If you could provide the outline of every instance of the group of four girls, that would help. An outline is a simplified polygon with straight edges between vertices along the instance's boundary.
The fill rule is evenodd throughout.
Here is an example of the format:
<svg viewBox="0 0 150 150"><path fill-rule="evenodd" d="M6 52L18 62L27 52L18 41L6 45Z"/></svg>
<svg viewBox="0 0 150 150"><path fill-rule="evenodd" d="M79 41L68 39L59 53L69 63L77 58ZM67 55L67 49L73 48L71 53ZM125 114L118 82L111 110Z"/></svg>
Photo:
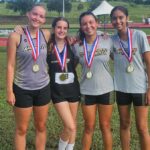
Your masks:
<svg viewBox="0 0 150 150"><path fill-rule="evenodd" d="M69 28L69 22L64 18L60 17L55 19L52 24L52 33L46 29L40 29L41 25L45 23L46 10L42 5L37 4L27 13L28 21L28 26L25 27L21 35L15 32L10 34L8 42L7 78L7 102L14 107L15 120L16 124L15 139L15 150L26 150L26 135L31 114L33 111L36 134L35 142L36 150L44 150L46 143L46 122L48 115L49 103L51 99L63 123L63 130L60 135L58 150L73 150L75 142L77 125L76 118L81 92L82 98L82 109L84 121L84 131L82 141L82 150L89 150L92 143L92 137L94 130L96 119L96 114L98 110L99 124L102 134L104 150L112 150L113 144L111 129L111 120L113 108L113 103L111 94L115 88L120 118L120 133L122 150L130 150L130 108L133 101L137 128L140 138L141 150L150 150L149 146L150 138L148 130L148 107L145 105L150 105L150 48L146 36L143 32L137 30L129 29L127 25L128 19L128 12L123 6L116 6L111 13L111 20L112 24L118 33L111 38L105 38L97 33L98 24L97 19L91 12L85 12L80 15L79 20L80 26L78 38L78 42L71 47L67 37L67 32ZM114 78L113 80L109 66L109 61L111 52L113 54L114 66ZM81 63L82 72L80 82L80 87L75 68L78 63ZM47 63L49 69L47 71ZM145 70L146 63L146 72Z"/></svg>

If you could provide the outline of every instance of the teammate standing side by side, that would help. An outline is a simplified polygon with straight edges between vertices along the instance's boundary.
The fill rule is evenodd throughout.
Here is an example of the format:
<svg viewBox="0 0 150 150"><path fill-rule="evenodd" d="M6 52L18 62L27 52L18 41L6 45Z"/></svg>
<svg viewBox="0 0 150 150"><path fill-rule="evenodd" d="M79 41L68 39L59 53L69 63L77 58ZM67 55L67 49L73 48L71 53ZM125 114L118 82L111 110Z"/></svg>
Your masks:
<svg viewBox="0 0 150 150"><path fill-rule="evenodd" d="M51 90L52 101L55 107L55 108L61 119L64 127L62 133L61 132L58 148L58 150L73 150L75 142L76 132L76 118L80 96L80 92L78 80L77 75L75 69L76 65L76 61L73 53L71 48L66 39L68 30L69 28L69 23L66 19L62 17L55 18L52 24L52 33L51 38L48 44L49 48L48 49L48 55L47 60L49 67L49 72L51 80L50 82Z"/></svg>
<svg viewBox="0 0 150 150"><path fill-rule="evenodd" d="M33 111L35 129L36 131L35 144L36 150L45 150L46 140L46 122L48 114L49 105L50 99L50 89L49 82L50 82L48 73L47 68L46 55L47 57L47 43L51 33L47 30L41 30L39 27L45 23L45 19L46 11L43 5L39 4L35 4L32 8L27 14L28 20L28 24L24 31L22 35L15 32L11 33L8 39L8 45L7 50L8 54L7 63L7 101L14 109L15 121L16 125L15 134L15 150L26 150L26 136L31 114Z"/></svg>
<svg viewBox="0 0 150 150"><path fill-rule="evenodd" d="M117 6L112 9L110 16L112 24L117 31L117 34L113 36L114 46L114 80L116 95L120 118L120 135L122 147L123 150L130 150L130 130L131 118L130 114L131 104L133 103L135 115L136 124L138 133L140 138L141 150L150 150L150 137L148 129L148 105L150 105L150 49L147 38L145 33L139 30L128 28L128 10L121 6Z"/></svg>
<svg viewBox="0 0 150 150"><path fill-rule="evenodd" d="M98 22L96 17L90 12L83 12L79 18L80 28L79 32L80 42L79 44L75 44L74 48L74 52L80 63L82 68L82 72L80 84L80 91L83 96L82 110L83 114L84 122L84 131L82 141L82 150L90 150L92 143L92 138L94 131L96 119L96 114L98 110L99 123L100 129L102 133L103 142L103 146L105 150L112 150L112 140L111 125L111 121L113 106L113 102L111 98L111 93L114 89L113 80L109 66L110 54L113 46L111 38L104 39L103 36L97 34Z"/></svg>

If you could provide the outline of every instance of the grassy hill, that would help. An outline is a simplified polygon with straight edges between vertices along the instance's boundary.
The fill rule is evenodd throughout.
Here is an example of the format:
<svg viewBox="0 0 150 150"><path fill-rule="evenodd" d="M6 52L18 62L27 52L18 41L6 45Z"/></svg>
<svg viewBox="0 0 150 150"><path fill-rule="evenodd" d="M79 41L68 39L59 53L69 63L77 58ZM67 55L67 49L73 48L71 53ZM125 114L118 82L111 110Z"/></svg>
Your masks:
<svg viewBox="0 0 150 150"><path fill-rule="evenodd" d="M137 5L133 3L111 1L110 4L113 6L121 5L127 7L129 11L130 20L131 20L134 22L142 22L143 15L145 18L150 17L150 10L149 12L150 5ZM72 28L74 28L78 28L78 18L80 14L84 11L89 10L90 2L82 3L84 6L82 10L78 10L77 8L80 3L81 2L73 2L72 4L72 8L71 12L67 13L66 11L65 16L69 21L70 23ZM13 22L13 19L8 18L4 20L7 20L11 23L4 23L6 22L1 19L3 18L0 18L0 27L1 29L6 28L8 29L13 28L17 25L15 24L25 24L19 19L15 19L14 18L15 22ZM19 16L21 15L17 12L12 11L14 10L6 9L6 3L0 3L0 17L3 16ZM55 17L59 16L58 12L52 11L48 11L47 16L48 17ZM52 20L51 18L47 18L47 24L43 26L49 29ZM148 34L150 34L150 29L142 29ZM101 22L102 20L102 23L104 18L103 16L99 16ZM106 16L106 20L108 21L110 20L109 16L110 15ZM71 30L72 31L70 32L74 32L74 30L75 29ZM22 20L26 19L27 18L22 18Z"/></svg>
<svg viewBox="0 0 150 150"><path fill-rule="evenodd" d="M129 11L130 19L131 20L138 22L141 22L142 20L143 15L145 17L150 17L150 10L149 12L150 5L137 5L133 3L121 2L116 2L112 1L109 3L113 6L120 5L127 7ZM85 3L81 3L85 6L84 7L82 10L78 10L77 7L79 4L79 2L73 2L72 4L72 8L71 12L67 13L65 13L66 18L79 18L77 17L81 14L80 13L89 9L89 4L90 4L89 2ZM13 10L7 9L6 8L6 3L0 3L0 16L15 16L20 14L17 12L13 12ZM57 12L53 11L49 11L47 14L47 16L52 17L57 17L59 14Z"/></svg>

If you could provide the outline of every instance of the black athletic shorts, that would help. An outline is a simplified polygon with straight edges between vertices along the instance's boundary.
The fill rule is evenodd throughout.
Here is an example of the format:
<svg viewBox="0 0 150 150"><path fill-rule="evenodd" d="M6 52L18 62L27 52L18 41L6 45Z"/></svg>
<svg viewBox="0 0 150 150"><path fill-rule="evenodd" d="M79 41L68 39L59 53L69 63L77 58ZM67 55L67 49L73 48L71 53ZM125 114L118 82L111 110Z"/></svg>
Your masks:
<svg viewBox="0 0 150 150"><path fill-rule="evenodd" d="M41 106L45 105L49 103L51 98L50 97L50 86L49 84L43 88L38 90L25 90L21 88L14 84L13 85L13 89L15 96L16 100L15 105L16 107L25 108L35 106Z"/></svg>
<svg viewBox="0 0 150 150"><path fill-rule="evenodd" d="M92 105L97 104L110 105L114 103L114 99L112 95L113 92L108 92L110 93L106 93L101 95L92 96L94 95L83 95L82 98L82 103L86 105Z"/></svg>
<svg viewBox="0 0 150 150"><path fill-rule="evenodd" d="M125 93L117 91L116 94L116 100L118 105L130 105L132 102L134 106L145 106L146 105L145 100L145 93L133 93L135 94L131 93Z"/></svg>

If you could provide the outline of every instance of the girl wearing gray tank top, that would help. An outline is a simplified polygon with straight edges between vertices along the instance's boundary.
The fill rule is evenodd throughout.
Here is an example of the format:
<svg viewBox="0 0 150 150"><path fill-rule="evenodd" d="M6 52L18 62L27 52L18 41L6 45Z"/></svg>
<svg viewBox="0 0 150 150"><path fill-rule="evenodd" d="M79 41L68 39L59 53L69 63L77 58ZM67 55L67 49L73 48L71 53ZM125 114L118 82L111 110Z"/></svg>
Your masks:
<svg viewBox="0 0 150 150"><path fill-rule="evenodd" d="M42 43L44 45L40 46L41 42L40 40L41 36L40 26L44 24L45 20L46 10L43 5L39 4L35 4L32 8L27 14L28 20L28 25L25 31L26 37L22 42L20 36L20 35L15 32L11 33L8 40L8 45L7 49L8 53L7 68L7 103L13 106L15 117L15 121L16 125L14 145L16 150L26 150L26 138L27 130L32 111L33 112L35 128L36 131L35 144L36 149L45 149L46 141L46 122L48 114L49 105L50 99L49 76L46 70L46 62L47 42L50 37L50 32L47 30L42 30L44 36L46 41ZM27 86L21 86L28 82L34 82L36 86L31 89ZM40 83L40 86L38 86L39 81L37 80L40 75L42 78L46 78L46 81ZM30 64L25 66L24 62L24 57ZM40 68L40 64L39 60L42 60L44 68ZM14 80L15 76L17 76L18 72L20 77L15 79L15 83ZM15 67L21 70L15 73ZM28 42L28 46L24 47L24 43ZM41 47L45 46L44 51ZM25 80L28 78L28 81Z"/></svg>

